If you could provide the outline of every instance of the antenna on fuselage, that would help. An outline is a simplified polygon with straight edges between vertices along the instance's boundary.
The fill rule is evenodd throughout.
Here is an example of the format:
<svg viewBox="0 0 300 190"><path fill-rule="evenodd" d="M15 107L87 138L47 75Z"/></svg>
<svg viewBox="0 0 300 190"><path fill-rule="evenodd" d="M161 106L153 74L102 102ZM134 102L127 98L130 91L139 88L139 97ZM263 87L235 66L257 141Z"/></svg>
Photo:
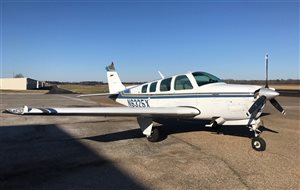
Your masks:
<svg viewBox="0 0 300 190"><path fill-rule="evenodd" d="M164 79L165 78L163 74L159 71L158 72L162 79Z"/></svg>

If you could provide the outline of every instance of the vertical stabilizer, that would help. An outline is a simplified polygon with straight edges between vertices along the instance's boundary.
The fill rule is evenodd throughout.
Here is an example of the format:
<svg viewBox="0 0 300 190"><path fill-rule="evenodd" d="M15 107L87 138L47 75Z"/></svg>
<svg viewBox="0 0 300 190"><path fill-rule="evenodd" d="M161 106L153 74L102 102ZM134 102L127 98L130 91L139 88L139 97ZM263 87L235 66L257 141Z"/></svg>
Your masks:
<svg viewBox="0 0 300 190"><path fill-rule="evenodd" d="M109 93L112 94L117 93L121 91L125 90L125 87L122 83L117 72L116 72L113 61L109 66L106 67L107 73L107 77L109 89Z"/></svg>

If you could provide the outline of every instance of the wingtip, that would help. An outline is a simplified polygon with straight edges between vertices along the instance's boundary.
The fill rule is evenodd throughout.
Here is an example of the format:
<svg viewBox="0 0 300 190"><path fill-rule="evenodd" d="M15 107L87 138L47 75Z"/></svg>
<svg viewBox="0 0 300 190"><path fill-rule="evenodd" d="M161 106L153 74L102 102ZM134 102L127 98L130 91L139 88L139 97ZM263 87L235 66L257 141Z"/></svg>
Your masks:
<svg viewBox="0 0 300 190"><path fill-rule="evenodd" d="M28 107L26 106L19 108L9 108L3 111L3 113L7 113L19 115L22 115L26 112L28 112Z"/></svg>
<svg viewBox="0 0 300 190"><path fill-rule="evenodd" d="M1 112L3 113L9 113L7 110L7 109L3 111Z"/></svg>

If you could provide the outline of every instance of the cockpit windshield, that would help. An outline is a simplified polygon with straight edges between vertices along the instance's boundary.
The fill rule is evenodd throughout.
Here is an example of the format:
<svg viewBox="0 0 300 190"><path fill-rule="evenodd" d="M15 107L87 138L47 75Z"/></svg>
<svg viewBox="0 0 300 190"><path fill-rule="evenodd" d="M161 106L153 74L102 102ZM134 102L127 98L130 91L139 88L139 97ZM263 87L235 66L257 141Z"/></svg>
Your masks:
<svg viewBox="0 0 300 190"><path fill-rule="evenodd" d="M198 85L199 86L200 86L211 83L222 82L222 80L211 74L204 72L196 72L192 73Z"/></svg>

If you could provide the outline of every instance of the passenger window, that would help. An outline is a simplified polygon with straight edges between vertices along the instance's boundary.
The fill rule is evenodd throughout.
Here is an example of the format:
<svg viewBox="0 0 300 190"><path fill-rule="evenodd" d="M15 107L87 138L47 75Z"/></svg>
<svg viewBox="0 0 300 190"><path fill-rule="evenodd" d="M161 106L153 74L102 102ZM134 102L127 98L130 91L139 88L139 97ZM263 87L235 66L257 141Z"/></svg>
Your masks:
<svg viewBox="0 0 300 190"><path fill-rule="evenodd" d="M151 84L150 87L150 92L155 92L156 90L157 82L155 82Z"/></svg>
<svg viewBox="0 0 300 190"><path fill-rule="evenodd" d="M148 84L143 86L142 87L142 93L146 93L147 91Z"/></svg>
<svg viewBox="0 0 300 190"><path fill-rule="evenodd" d="M130 89L126 89L125 91L124 89L124 93L130 93Z"/></svg>
<svg viewBox="0 0 300 190"><path fill-rule="evenodd" d="M180 75L182 76L177 76L175 80L175 85L174 83L175 87L174 85L175 90L180 90L193 89L193 87L190 81L186 75Z"/></svg>
<svg viewBox="0 0 300 190"><path fill-rule="evenodd" d="M172 78L169 78L162 80L160 84L160 91L170 91L171 89L171 82Z"/></svg>

